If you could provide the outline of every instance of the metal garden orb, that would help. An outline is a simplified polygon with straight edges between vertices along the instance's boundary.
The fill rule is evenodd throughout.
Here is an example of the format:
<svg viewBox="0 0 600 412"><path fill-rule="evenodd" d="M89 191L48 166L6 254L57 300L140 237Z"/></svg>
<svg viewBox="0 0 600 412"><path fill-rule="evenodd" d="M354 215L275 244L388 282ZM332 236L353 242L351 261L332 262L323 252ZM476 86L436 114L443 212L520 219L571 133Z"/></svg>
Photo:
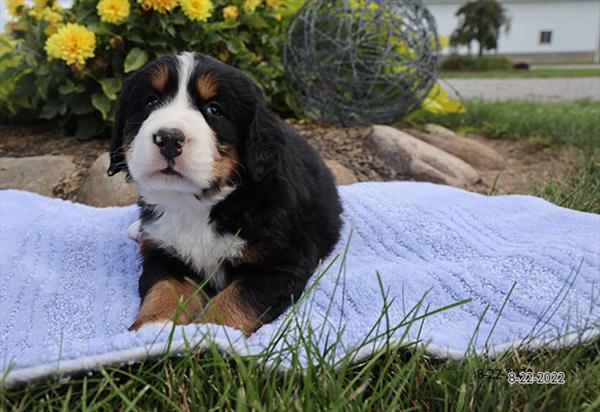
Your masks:
<svg viewBox="0 0 600 412"><path fill-rule="evenodd" d="M295 99L306 115L329 124L352 125L395 122L418 107L437 79L439 43L434 19L426 7L418 0L307 0L290 24L287 42L284 48L284 64L293 81Z"/></svg>

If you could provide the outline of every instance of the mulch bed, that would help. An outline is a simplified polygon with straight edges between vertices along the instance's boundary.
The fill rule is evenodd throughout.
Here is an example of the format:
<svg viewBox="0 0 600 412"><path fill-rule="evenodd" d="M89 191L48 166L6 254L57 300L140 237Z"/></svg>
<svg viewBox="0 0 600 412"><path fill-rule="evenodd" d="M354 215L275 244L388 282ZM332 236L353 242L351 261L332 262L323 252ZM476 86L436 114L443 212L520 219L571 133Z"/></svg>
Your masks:
<svg viewBox="0 0 600 412"><path fill-rule="evenodd" d="M469 136L494 148L507 159L507 169L501 172L489 170L479 170L485 184L471 189L488 194L496 179L495 193L530 193L534 187L561 179L573 169L577 161L580 151L571 147L544 147L534 140L511 141L507 140L494 140L481 136ZM56 124L48 123L29 126L20 126L0 124L0 157L18 157L42 155L68 155L73 156L78 172L56 189L56 196L66 199L76 200L76 194L82 178L89 167L97 157L109 149L109 141L105 139L78 140L64 135ZM359 181L381 181L394 180L399 178L391 168L364 148L364 141L370 133L370 127L341 128L329 127L312 123L293 123L294 127L327 159L335 160L353 171Z"/></svg>
<svg viewBox="0 0 600 412"><path fill-rule="evenodd" d="M293 124L302 136L303 135L312 145L318 149L324 158L337 161L352 170L360 181L380 181L393 180L397 178L396 173L380 159L374 156L364 148L364 141L370 133L370 127L336 128L313 124L301 124Z"/></svg>

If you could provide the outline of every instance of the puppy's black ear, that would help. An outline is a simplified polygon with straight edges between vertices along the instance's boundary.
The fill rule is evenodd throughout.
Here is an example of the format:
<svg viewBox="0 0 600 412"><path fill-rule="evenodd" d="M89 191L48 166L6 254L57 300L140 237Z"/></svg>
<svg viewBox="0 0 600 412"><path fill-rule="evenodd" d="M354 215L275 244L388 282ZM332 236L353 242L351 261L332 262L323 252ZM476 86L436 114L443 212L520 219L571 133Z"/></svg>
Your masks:
<svg viewBox="0 0 600 412"><path fill-rule="evenodd" d="M124 132L127 108L128 97L130 90L129 84L131 83L131 79L127 79L118 97L115 117L115 121L112 132L110 147L110 163L107 173L110 177L121 171L126 171L127 167L124 150Z"/></svg>
<svg viewBox="0 0 600 412"><path fill-rule="evenodd" d="M123 132L125 120L124 118L125 109L120 99L119 99L115 116L115 123L113 127L112 132L109 156L110 154L110 163L107 172L108 176L112 176L119 172L127 169L126 161L123 148L124 140Z"/></svg>
<svg viewBox="0 0 600 412"><path fill-rule="evenodd" d="M251 179L256 182L260 181L272 175L278 171L282 165L285 141L285 128L283 122L261 105L256 111L250 127L249 134L245 146L245 166Z"/></svg>

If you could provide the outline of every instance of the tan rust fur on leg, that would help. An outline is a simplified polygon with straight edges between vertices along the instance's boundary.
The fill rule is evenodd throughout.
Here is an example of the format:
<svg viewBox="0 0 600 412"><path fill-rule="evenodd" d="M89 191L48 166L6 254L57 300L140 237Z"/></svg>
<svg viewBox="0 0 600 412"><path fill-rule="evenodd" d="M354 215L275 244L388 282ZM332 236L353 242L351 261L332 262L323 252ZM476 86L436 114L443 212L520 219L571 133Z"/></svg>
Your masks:
<svg viewBox="0 0 600 412"><path fill-rule="evenodd" d="M205 311L195 322L200 323L212 323L224 325L232 327L242 331L247 335L249 335L258 329L262 324L259 313L258 315L253 308L249 307L242 302L240 298L240 287L238 282L235 281L227 287L210 301Z"/></svg>
<svg viewBox="0 0 600 412"><path fill-rule="evenodd" d="M202 310L206 304L207 300L200 290L196 295L197 286L193 281L189 280L182 281L172 278L168 278L155 284L146 295L143 301L136 320L128 330L137 330L146 323L175 321L178 324L186 324L191 323Z"/></svg>

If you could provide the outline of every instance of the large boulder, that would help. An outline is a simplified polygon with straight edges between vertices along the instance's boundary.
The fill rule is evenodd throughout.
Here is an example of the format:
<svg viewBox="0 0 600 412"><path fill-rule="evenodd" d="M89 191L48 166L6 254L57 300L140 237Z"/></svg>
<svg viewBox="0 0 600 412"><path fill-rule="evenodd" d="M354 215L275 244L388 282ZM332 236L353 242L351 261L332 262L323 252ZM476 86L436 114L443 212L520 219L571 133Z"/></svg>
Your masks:
<svg viewBox="0 0 600 412"><path fill-rule="evenodd" d="M506 164L505 159L494 149L484 144L472 139L458 136L451 130L436 124L426 124L425 129L426 133L421 133L414 135L426 142L456 156L471 165L480 168L499 170L505 169Z"/></svg>
<svg viewBox="0 0 600 412"><path fill-rule="evenodd" d="M87 174L84 179L78 194L78 200L82 203L98 207L115 206L123 206L135 203L138 199L138 193L135 187L127 182L124 173L120 173L110 177L106 173L109 163L109 154L105 153L98 157L89 169Z"/></svg>
<svg viewBox="0 0 600 412"><path fill-rule="evenodd" d="M377 125L373 127L372 132L365 142L368 149L384 160L400 175L406 178L423 181L446 184L459 187L469 187L477 183L481 179L475 169L460 159L409 134L388 126Z"/></svg>
<svg viewBox="0 0 600 412"><path fill-rule="evenodd" d="M334 160L326 159L325 162L326 165L330 170L334 176L337 185L347 185L358 182L358 179L353 171Z"/></svg>
<svg viewBox="0 0 600 412"><path fill-rule="evenodd" d="M68 179L73 178L77 172L77 168L71 156L59 155L44 155L42 156L35 156L18 158L8 157L0 158L0 189L19 189L38 193L45 196L53 196L55 188Z"/></svg>

